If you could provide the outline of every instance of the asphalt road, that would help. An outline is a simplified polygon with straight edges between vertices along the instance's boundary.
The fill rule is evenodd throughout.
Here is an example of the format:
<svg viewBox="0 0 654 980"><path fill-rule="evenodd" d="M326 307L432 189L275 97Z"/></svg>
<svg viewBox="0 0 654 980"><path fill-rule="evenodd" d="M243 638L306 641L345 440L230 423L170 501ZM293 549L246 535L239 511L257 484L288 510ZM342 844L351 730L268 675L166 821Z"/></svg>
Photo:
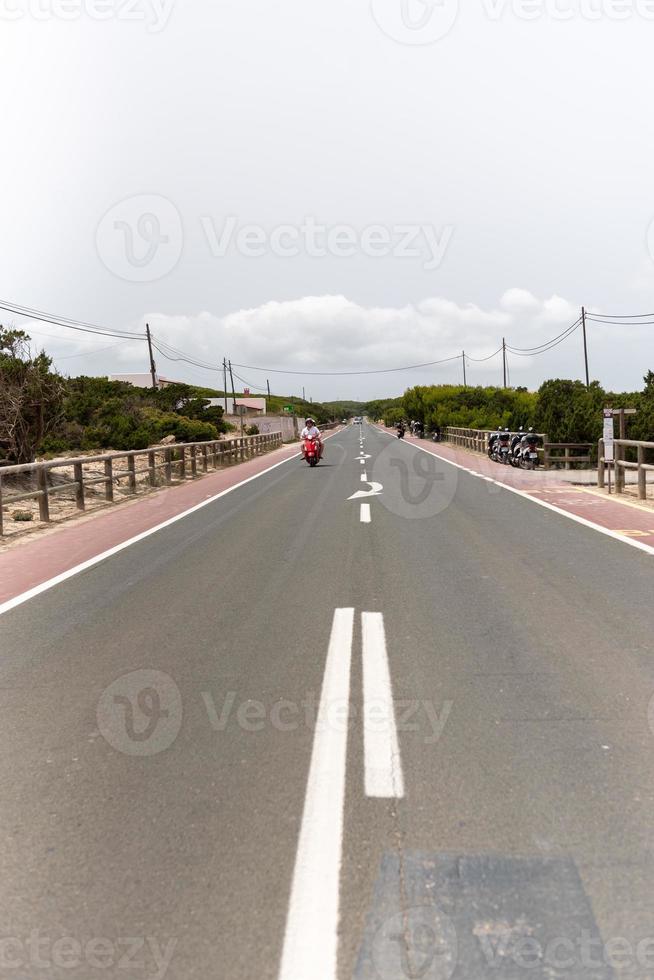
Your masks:
<svg viewBox="0 0 654 980"><path fill-rule="evenodd" d="M294 459L1 617L0 866L0 977L264 980L558 977L654 977L654 682L652 558L431 457L366 425L347 429L328 441L324 464L314 470Z"/></svg>

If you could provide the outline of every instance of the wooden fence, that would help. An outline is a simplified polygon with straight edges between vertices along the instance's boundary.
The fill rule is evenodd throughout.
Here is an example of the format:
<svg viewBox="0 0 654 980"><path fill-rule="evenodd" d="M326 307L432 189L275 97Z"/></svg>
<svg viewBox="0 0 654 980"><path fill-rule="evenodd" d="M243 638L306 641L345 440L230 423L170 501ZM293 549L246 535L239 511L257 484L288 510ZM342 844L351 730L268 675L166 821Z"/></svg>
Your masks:
<svg viewBox="0 0 654 980"><path fill-rule="evenodd" d="M537 448L545 470L562 467L568 470L577 465L590 466L592 462L591 452L592 448L592 443L549 443L546 433L535 433L543 444ZM445 439L454 445L470 450L482 453L487 453L489 437L498 430L482 430L454 427L447 427L444 431Z"/></svg>
<svg viewBox="0 0 654 980"><path fill-rule="evenodd" d="M139 450L69 458L0 467L0 536L4 533L3 510L25 500L38 500L40 521L51 522L50 505L52 497L60 493L74 497L76 508L80 511L87 509L86 491L97 485L101 486L105 503L114 501L114 487L118 484L123 492L136 493L138 481L151 488L172 483L174 479L181 481L222 467L234 464L282 446L281 432L206 442L180 444ZM30 476L31 488L17 493L7 494L8 483L16 483L21 476ZM100 475L88 474L88 466L101 467ZM146 466L136 466L139 460L145 460Z"/></svg>
<svg viewBox="0 0 654 980"><path fill-rule="evenodd" d="M617 493L624 493L626 471L630 469L637 471L637 490L638 498L643 500L647 499L647 472L654 472L654 464L645 462L648 450L654 459L654 442L641 441L624 439L615 439L614 444L615 489ZM600 438L598 446L598 487L603 488L605 484L606 474L606 467L612 464L606 462L604 454L604 440ZM637 459L629 460L625 457L630 449Z"/></svg>

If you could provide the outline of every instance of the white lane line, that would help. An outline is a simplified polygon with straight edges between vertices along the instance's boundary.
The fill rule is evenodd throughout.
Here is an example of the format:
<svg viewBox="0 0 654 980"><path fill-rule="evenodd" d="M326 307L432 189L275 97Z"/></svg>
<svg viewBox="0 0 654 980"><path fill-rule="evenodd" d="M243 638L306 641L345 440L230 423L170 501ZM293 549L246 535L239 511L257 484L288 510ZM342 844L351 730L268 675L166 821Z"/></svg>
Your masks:
<svg viewBox="0 0 654 980"><path fill-rule="evenodd" d="M210 496L199 503L153 527L148 529L117 545L110 548L16 596L0 604L0 615L5 613L74 576L175 523L230 493L267 474L285 464L301 457L301 453L296 453L220 492ZM326 436L325 441L340 433L336 432ZM92 522L89 527L92 534Z"/></svg>
<svg viewBox="0 0 654 980"><path fill-rule="evenodd" d="M371 509L369 503L362 503L360 506L360 523L371 523Z"/></svg>
<svg viewBox="0 0 654 980"><path fill-rule="evenodd" d="M614 530L605 527L536 497L527 492L485 475L479 474L467 467L453 461L419 445L408 443L416 449L425 452L447 464L484 480L542 507L616 540L650 554L654 555L654 546L649 545L632 538L627 537ZM390 435L380 430L383 434Z"/></svg>
<svg viewBox="0 0 654 980"><path fill-rule="evenodd" d="M365 788L366 796L377 798L402 798L404 794L404 783L396 725L389 665L387 656L383 614L364 612L362 616L363 658L363 693Z"/></svg>
<svg viewBox="0 0 654 980"><path fill-rule="evenodd" d="M363 459L359 461L362 466L365 465L365 459Z"/></svg>
<svg viewBox="0 0 654 980"><path fill-rule="evenodd" d="M337 970L340 877L346 773L346 760L354 609L336 609L334 616L317 721L292 885L279 980L336 980ZM339 707L335 718L334 705Z"/></svg>
<svg viewBox="0 0 654 980"><path fill-rule="evenodd" d="M368 482L367 475L365 471L361 474L361 482Z"/></svg>

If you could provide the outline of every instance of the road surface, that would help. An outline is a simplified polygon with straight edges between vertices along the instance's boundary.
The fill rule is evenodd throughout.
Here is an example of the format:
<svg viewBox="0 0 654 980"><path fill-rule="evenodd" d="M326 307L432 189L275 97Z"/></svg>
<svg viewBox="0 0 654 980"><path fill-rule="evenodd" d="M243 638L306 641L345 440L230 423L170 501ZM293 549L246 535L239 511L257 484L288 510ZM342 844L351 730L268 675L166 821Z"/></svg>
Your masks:
<svg viewBox="0 0 654 980"><path fill-rule="evenodd" d="M314 471L295 458L0 616L2 718L1 775L0 977L167 978L171 980L291 980L526 977L654 977L654 670L651 556L365 426L349 427L328 441L324 463Z"/></svg>

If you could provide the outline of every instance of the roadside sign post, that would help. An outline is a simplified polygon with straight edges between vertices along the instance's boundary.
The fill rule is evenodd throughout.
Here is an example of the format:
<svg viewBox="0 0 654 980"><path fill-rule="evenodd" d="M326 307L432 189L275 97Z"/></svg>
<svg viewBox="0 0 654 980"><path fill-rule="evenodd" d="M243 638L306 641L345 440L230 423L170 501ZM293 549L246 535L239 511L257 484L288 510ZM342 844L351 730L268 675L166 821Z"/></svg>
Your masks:
<svg viewBox="0 0 654 980"><path fill-rule="evenodd" d="M604 451L604 459L608 472L608 494L611 495L611 463L615 460L614 445L614 411L610 408L604 408L604 415L603 437Z"/></svg>

